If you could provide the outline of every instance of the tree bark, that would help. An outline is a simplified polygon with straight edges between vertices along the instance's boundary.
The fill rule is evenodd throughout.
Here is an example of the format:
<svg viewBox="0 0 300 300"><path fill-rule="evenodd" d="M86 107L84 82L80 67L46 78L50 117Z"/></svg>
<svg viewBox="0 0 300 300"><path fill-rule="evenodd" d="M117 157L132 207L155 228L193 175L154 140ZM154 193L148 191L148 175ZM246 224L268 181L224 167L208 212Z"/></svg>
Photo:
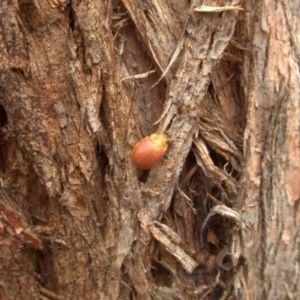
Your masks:
<svg viewBox="0 0 300 300"><path fill-rule="evenodd" d="M0 9L0 240L0 299L266 299L296 299L299 293L300 203L300 93L298 27L297 3L262 1L254 4L250 1L206 1L155 1L3 0ZM165 134L168 139L168 149L162 161L150 171L140 171L131 163L130 152L139 140L155 132Z"/></svg>

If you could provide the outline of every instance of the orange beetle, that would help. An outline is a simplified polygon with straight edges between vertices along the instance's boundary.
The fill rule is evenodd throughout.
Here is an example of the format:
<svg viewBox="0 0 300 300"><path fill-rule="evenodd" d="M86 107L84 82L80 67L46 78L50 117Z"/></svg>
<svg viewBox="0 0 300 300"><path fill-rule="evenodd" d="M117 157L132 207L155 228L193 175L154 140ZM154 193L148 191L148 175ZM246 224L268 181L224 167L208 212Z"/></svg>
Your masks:
<svg viewBox="0 0 300 300"><path fill-rule="evenodd" d="M152 134L151 136L146 137L136 144L134 148L131 153L131 159L133 163L138 169L143 170L147 170L152 168L161 160L165 153L167 149L167 137L163 134Z"/></svg>

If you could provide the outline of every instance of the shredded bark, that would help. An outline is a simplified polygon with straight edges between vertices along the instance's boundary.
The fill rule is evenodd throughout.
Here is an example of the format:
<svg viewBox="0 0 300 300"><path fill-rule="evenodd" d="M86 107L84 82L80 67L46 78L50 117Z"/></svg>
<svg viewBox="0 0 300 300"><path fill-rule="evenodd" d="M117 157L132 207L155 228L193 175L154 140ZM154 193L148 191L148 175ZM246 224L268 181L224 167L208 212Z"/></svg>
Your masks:
<svg viewBox="0 0 300 300"><path fill-rule="evenodd" d="M299 82L296 69L298 48L290 10L285 0L280 8L266 1L254 4L250 1L163 1L22 0L16 1L3 0L0 9L0 258L1 269L0 299L263 299L296 299L299 277L296 266L299 262L299 172ZM160 163L149 171L138 171L131 162L130 153L136 142L153 133L164 133L168 140L168 150ZM292 60L292 50L296 63Z"/></svg>

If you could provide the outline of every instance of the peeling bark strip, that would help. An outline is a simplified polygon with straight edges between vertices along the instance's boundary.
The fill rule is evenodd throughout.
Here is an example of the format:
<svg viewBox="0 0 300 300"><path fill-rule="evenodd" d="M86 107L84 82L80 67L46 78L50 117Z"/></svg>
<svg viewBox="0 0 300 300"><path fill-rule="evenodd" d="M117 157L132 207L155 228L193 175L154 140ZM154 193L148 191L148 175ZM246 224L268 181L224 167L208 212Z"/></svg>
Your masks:
<svg viewBox="0 0 300 300"><path fill-rule="evenodd" d="M300 191L295 188L300 163L293 157L299 155L298 141L299 89L292 63L287 71L281 61L289 62L290 56L274 51L288 46L283 42L276 48L276 35L271 29L272 17L279 19L273 8L269 11L261 4L251 8L250 1L244 3L249 13L244 13L241 1L222 1L217 4L196 0L192 1L122 0L112 1L76 0L3 0L0 6L0 256L1 273L0 299L165 299L240 299L283 298L285 290L291 299L297 291L296 263L299 243L298 216ZM162 160L150 171L140 171L131 163L130 154L135 143L154 133L166 134L169 146ZM279 285L274 277L287 259L288 254L294 261L285 268ZM272 51L283 60L273 63L269 55ZM295 247L288 247L292 240ZM265 297L271 285L270 295Z"/></svg>
<svg viewBox="0 0 300 300"><path fill-rule="evenodd" d="M143 229L147 231L149 230L156 240L163 244L166 248L181 264L186 271L191 274L197 266L197 262L196 262L190 257L177 245L167 236L159 229L155 227L153 222L149 216L143 210L138 213L139 220ZM176 233L172 233L171 229L166 226L161 226L166 230L168 235L174 236ZM161 223L156 222L155 225L159 225Z"/></svg>
<svg viewBox="0 0 300 300"><path fill-rule="evenodd" d="M299 294L299 273L294 266L299 264L299 251L300 243L299 226L300 164L299 132L300 124L299 118L300 112L299 105L300 91L299 80L297 76L297 66L292 59L292 51L297 51L286 42L289 38L288 28L278 20L284 20L283 7L278 8L273 2L266 1L252 7L250 2L247 3L247 9L251 12L247 21L249 36L253 35L249 43L251 59L245 55L244 66L244 74L248 73L247 83L248 107L244 146L245 158L245 164L237 208L241 211L245 226L236 244L236 251L241 253L248 263L235 278L234 286L240 299L257 299L261 298L270 299L297 299ZM248 266L255 261L255 267ZM293 5L300 5L295 0ZM300 19L298 12L297 24Z"/></svg>

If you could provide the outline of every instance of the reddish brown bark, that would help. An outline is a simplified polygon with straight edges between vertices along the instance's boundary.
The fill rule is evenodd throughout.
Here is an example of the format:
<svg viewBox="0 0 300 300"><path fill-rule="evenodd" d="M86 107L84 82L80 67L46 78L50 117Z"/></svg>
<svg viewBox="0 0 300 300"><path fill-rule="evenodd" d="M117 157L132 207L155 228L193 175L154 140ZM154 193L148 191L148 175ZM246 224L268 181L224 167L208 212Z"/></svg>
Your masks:
<svg viewBox="0 0 300 300"><path fill-rule="evenodd" d="M0 154L1 161L0 226L0 299L296 299L298 293L300 168L299 135L299 75L297 69L297 36L295 32L299 19L284 0L283 5L266 1L259 3L231 1L211 2L202 5L202 1L114 1L4 0L0 8ZM131 163L130 152L139 140L155 132L165 134L168 139L168 150L160 163L149 171L140 171Z"/></svg>

